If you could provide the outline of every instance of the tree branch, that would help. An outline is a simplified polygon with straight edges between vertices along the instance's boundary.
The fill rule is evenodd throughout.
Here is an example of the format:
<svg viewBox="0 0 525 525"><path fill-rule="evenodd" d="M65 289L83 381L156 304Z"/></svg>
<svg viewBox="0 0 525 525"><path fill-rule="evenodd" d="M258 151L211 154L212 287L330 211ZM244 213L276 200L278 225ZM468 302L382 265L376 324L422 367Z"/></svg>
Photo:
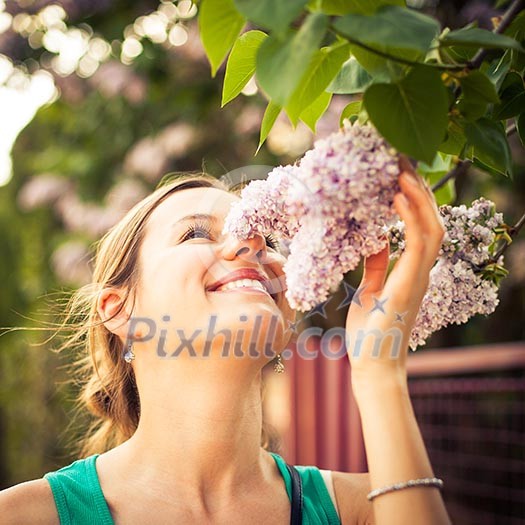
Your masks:
<svg viewBox="0 0 525 525"><path fill-rule="evenodd" d="M464 175L472 163L470 160L464 160L457 163L455 167L433 185L430 189L434 192L442 187L450 180L458 177Z"/></svg>
<svg viewBox="0 0 525 525"><path fill-rule="evenodd" d="M398 57L382 51L378 50L348 36L339 32L339 31L332 26L329 28L336 34L346 39L350 43L379 56L383 58L397 62L405 65L414 66L422 65L428 67L440 70L455 71L460 71L468 67L468 64L460 64L456 65L452 64L439 64L420 62L413 61Z"/></svg>
<svg viewBox="0 0 525 525"><path fill-rule="evenodd" d="M524 4L524 0L514 0L514 1L503 15L499 25L492 32L496 34L501 34L512 22L522 9ZM488 53L488 49L480 49L472 59L468 62L466 67L469 69L479 69L484 59ZM461 93L461 87L459 84L454 91L454 99L456 100Z"/></svg>
<svg viewBox="0 0 525 525"><path fill-rule="evenodd" d="M500 34L504 32L523 8L525 4L525 0L514 0L502 17L500 22L493 32L493 33ZM481 65L488 52L488 49L480 49L468 64L469 69L478 69Z"/></svg>

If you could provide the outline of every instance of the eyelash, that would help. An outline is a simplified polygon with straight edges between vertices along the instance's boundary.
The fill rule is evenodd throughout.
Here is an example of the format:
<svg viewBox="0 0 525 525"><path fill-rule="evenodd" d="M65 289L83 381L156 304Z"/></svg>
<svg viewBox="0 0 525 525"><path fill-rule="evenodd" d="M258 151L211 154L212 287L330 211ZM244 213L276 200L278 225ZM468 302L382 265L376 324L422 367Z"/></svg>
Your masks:
<svg viewBox="0 0 525 525"><path fill-rule="evenodd" d="M188 240L193 235L197 233L203 234L209 238L211 237L211 230L208 224L196 222L196 223L190 225L184 234L181 240L184 241ZM267 245L269 244L269 247L277 251L278 243L275 237L271 234L267 234L265 237Z"/></svg>

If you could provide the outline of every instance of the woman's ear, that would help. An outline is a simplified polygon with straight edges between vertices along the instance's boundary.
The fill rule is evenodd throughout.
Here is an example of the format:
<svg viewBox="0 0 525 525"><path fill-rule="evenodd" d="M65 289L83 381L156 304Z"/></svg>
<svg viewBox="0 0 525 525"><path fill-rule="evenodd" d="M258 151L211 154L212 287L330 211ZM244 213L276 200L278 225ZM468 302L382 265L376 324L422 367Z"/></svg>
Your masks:
<svg viewBox="0 0 525 525"><path fill-rule="evenodd" d="M124 340L128 337L128 322L130 318L130 313L126 311L125 298L125 292L119 289L113 288L104 288L99 294L97 304L97 311L106 328L113 333L119 336Z"/></svg>

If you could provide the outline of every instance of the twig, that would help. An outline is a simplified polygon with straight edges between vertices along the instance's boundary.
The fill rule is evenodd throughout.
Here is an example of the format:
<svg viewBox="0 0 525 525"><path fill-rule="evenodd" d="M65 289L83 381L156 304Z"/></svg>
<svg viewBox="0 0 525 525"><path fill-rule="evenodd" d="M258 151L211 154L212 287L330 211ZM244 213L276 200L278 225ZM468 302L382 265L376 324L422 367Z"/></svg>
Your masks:
<svg viewBox="0 0 525 525"><path fill-rule="evenodd" d="M365 50L389 60L391 60L403 64L411 66L416 66L421 65L434 68L434 69L452 71L461 71L468 67L468 64L439 64L420 62L413 61L398 57L371 47L340 32L332 26L331 27L332 31L336 34L344 38L349 42L364 49Z"/></svg>
<svg viewBox="0 0 525 525"><path fill-rule="evenodd" d="M513 134L517 131L517 128L516 123L513 123L507 127L506 130L506 135L509 136Z"/></svg>
<svg viewBox="0 0 525 525"><path fill-rule="evenodd" d="M509 228L508 233L511 239L518 235L519 232L525 223L525 212L515 225ZM499 258L505 251L508 247L512 241L509 242L507 239L504 239L503 243L497 251L492 257L490 261L492 263L497 263Z"/></svg>
<svg viewBox="0 0 525 525"><path fill-rule="evenodd" d="M512 22L515 16L521 11L525 4L524 0L514 0L502 17L500 22L496 28L494 29L493 33L500 34L504 32L509 26ZM471 69L478 69L481 65L484 59L488 52L488 49L480 49L476 54L470 62L469 60L468 67Z"/></svg>
<svg viewBox="0 0 525 525"><path fill-rule="evenodd" d="M468 160L464 160L457 163L455 167L433 185L430 189L434 192L442 187L451 179L456 178L465 174L469 167L471 166L472 162Z"/></svg>
<svg viewBox="0 0 525 525"><path fill-rule="evenodd" d="M503 15L499 24L492 32L496 34L501 34L512 22L514 18L523 8L524 0L514 0L514 1ZM473 58L469 61L466 66L469 69L479 69L485 57L488 53L488 49L480 49ZM456 100L461 93L461 87L459 84L454 91L454 99Z"/></svg>

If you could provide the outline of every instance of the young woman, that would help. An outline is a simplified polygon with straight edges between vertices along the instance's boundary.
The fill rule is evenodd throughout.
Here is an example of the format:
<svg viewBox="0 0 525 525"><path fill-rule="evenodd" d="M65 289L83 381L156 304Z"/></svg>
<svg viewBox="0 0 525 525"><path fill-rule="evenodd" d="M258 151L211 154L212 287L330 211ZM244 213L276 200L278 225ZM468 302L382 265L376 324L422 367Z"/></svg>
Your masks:
<svg viewBox="0 0 525 525"><path fill-rule="evenodd" d="M3 524L195 524L290 524L292 478L283 459L262 446L261 369L284 351L292 335L288 328L296 317L285 299L284 258L271 239L257 235L245 241L221 232L230 205L239 198L215 179L205 176L184 176L168 182L138 204L99 242L92 285L79 290L70 306L70 315L80 315L84 322L67 343L83 345L92 371L82 397L99 422L84 444L82 459L41 479L25 482L0 493L0 516ZM432 192L405 163L394 205L406 225L407 248L387 278L388 248L367 260L359 292L361 306L352 302L346 322L347 331L385 334L377 348L378 337L366 338L357 346L348 346L353 389L360 410L370 473L366 474L320 471L314 466L298 466L303 492L303 524L441 525L450 523L439 489L432 470L409 399L405 366L408 338L444 233ZM401 348L394 353L389 330L396 325L403 335ZM392 484L418 479L417 486L392 488ZM369 491L385 487L385 492L369 500ZM384 308L370 308L379 299Z"/></svg>

